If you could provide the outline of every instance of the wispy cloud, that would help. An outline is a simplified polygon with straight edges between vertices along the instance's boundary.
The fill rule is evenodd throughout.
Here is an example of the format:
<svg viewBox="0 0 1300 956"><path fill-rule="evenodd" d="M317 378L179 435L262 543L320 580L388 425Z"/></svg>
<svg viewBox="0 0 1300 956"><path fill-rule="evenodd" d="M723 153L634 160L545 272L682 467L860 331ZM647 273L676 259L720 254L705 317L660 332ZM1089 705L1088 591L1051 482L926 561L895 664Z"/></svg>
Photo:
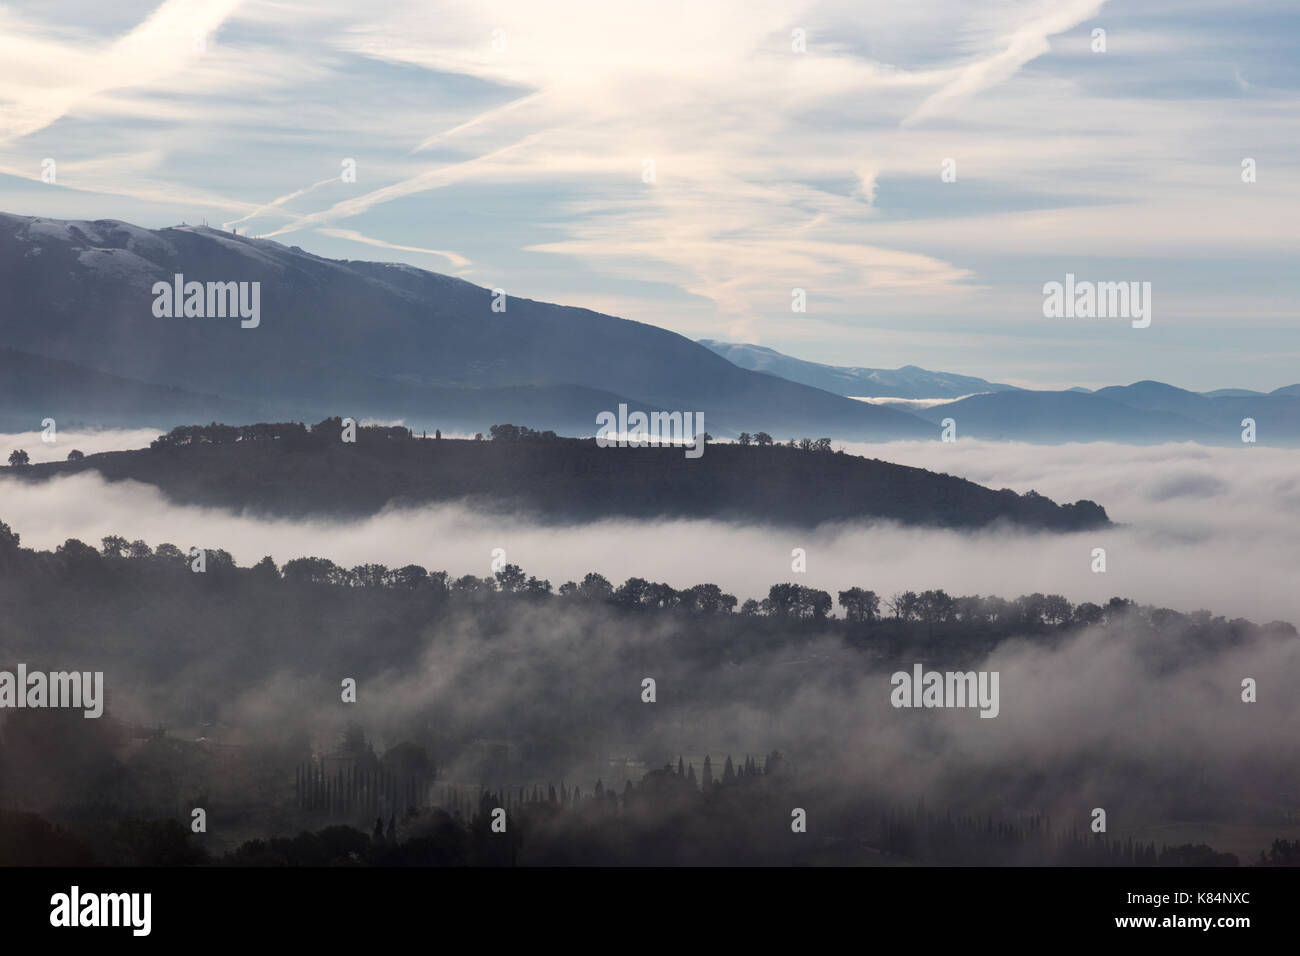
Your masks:
<svg viewBox="0 0 1300 956"><path fill-rule="evenodd" d="M379 239L363 235L353 230L325 227L315 230L323 234L373 246L390 249L438 256L447 259L455 268L462 269L471 265L469 260L455 252L396 244Z"/></svg>
<svg viewBox="0 0 1300 956"><path fill-rule="evenodd" d="M906 126L948 111L991 86L1005 81L1026 63L1050 50L1049 37L1072 28L1101 9L1105 0L1077 0L1071 3L1052 3L1048 12L1017 28L1002 42L1002 47L990 55L981 57L961 69L955 78L930 96L903 121Z"/></svg>
<svg viewBox="0 0 1300 956"><path fill-rule="evenodd" d="M286 203L315 191L322 187L340 181L338 176L315 183L310 186L299 189L259 206L240 218L224 223L222 229L228 229L254 218L264 215L272 210L280 208Z"/></svg>
<svg viewBox="0 0 1300 956"><path fill-rule="evenodd" d="M106 43L48 39L47 29L0 11L0 80L7 96L0 110L0 141L26 136L57 121L95 95L117 89L153 86L193 63L217 28L239 7L243 0L165 0L152 14L120 38Z"/></svg>

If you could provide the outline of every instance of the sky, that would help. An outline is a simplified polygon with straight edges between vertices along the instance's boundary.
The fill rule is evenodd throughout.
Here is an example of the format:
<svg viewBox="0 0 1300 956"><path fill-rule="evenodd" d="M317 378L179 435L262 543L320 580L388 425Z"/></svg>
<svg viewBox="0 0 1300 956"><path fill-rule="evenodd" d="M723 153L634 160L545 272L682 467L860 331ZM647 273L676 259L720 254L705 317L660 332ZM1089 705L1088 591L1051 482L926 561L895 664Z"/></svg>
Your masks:
<svg viewBox="0 0 1300 956"><path fill-rule="evenodd" d="M1187 388L1274 388L1298 382L1300 63L1293 55L1300 13L1290 2L1027 0L796 3L765 0L648 3L483 1L468 3L232 0L92 3L0 3L0 210L26 215L127 221L153 228L201 221L337 258L401 261L530 298L582 306L704 338L758 343L809 360L874 368L911 364L1035 387L1101 386L1154 378ZM1043 286L1070 274L1082 281L1151 283L1151 325L1136 329L1127 318L1046 318ZM792 311L794 289L803 290L807 311Z"/></svg>

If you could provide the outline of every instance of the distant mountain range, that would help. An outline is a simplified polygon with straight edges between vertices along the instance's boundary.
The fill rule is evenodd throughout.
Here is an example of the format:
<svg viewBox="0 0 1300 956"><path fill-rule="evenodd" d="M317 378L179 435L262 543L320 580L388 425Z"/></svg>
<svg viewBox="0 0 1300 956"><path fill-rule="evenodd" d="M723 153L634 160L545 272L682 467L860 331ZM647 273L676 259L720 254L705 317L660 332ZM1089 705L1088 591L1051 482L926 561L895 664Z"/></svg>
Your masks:
<svg viewBox="0 0 1300 956"><path fill-rule="evenodd" d="M1244 419L1253 419L1258 444L1294 444L1300 442L1300 397L1291 386L1263 395L1210 397L1151 380L1124 386L1110 386L1093 392L1021 390L980 395L915 411L917 415L937 424L947 417L956 420L958 436L1045 442L1101 440L1140 443L1179 441L1240 445Z"/></svg>
<svg viewBox="0 0 1300 956"><path fill-rule="evenodd" d="M700 338L699 343L740 367L773 375L845 396L860 397L888 397L910 399L959 398L979 393L1014 390L1015 386L988 382L981 378L927 370L909 364L896 370L831 366L797 359L758 345L729 343Z"/></svg>
<svg viewBox="0 0 1300 956"><path fill-rule="evenodd" d="M936 438L942 418L956 418L958 436L1050 442L1089 440L1239 442L1243 418L1254 418L1260 444L1300 443L1300 384L1263 394L1235 388L1197 394L1152 381L1097 390L1037 391L909 365L896 370L831 366L802 361L759 346L690 339L652 325L507 295L499 312L491 289L405 265L324 259L297 248L194 225L152 230L113 220L69 221L0 215L0 430L32 430L47 416L64 426L170 426L197 421L319 420L335 415L403 422L414 429L476 432L505 421L576 436L595 434L597 414L627 403L629 410L702 412L706 429L719 438L763 429L779 439L807 436L866 441ZM154 283L172 283L176 274L199 283L259 283L261 319L255 328L241 328L240 318L157 317ZM854 399L950 400L910 410Z"/></svg>
<svg viewBox="0 0 1300 956"><path fill-rule="evenodd" d="M992 440L1016 440L1046 443L1102 440L1139 443L1195 441L1211 444L1241 444L1242 420L1253 419L1259 444L1291 444L1300 442L1300 385L1285 386L1268 393L1229 387L1199 394L1152 380L1098 389L1034 390L910 366L894 370L830 366L795 359L766 347L703 340L699 343L743 367L789 378L848 396L908 399L952 399L924 407L910 406L911 413L938 426L948 417L957 422L957 435Z"/></svg>

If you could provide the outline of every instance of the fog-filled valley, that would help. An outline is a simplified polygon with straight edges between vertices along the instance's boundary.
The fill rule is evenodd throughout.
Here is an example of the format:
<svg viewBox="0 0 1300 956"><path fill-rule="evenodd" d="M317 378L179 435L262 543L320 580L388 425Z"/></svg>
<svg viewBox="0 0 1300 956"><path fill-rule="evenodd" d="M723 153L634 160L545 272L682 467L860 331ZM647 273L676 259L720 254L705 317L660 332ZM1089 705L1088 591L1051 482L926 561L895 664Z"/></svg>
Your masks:
<svg viewBox="0 0 1300 956"><path fill-rule="evenodd" d="M33 482L0 472L0 517L12 531L0 559L6 621L0 667L104 672L106 721L84 720L79 712L7 711L3 736L3 805L58 822L69 854L105 861L318 862L360 852L337 833L297 847L275 840L338 823L388 832L360 849L370 862L571 863L1252 863L1296 835L1300 658L1300 603L1286 584L1300 557L1300 451L1246 447L1071 445L1050 447L966 441L835 447L1003 488L1102 504L1114 525L1071 533L1002 525L968 531L864 520L801 528L782 523L688 520L545 523L457 504L394 508L361 519L288 518L179 504L141 482L106 482L93 470ZM974 709L895 706L893 676L924 669L999 674L994 720ZM60 451L136 448L157 433L59 436ZM147 830L204 805L214 836ZM496 806L520 822L507 852L486 837ZM817 841L791 841L792 811L817 822ZM1098 807L1109 816L1105 838L1087 831ZM193 574L190 548L206 549L205 573ZM40 450L33 436L6 436L3 443ZM852 588L870 591L876 601L853 604Z"/></svg>
<svg viewBox="0 0 1300 956"><path fill-rule="evenodd" d="M680 586L711 580L741 598L762 596L771 583L790 577L793 548L807 554L806 582L831 591L861 585L883 594L941 586L951 593L1062 593L1073 600L1102 602L1116 594L1181 610L1210 609L1229 616L1300 621L1300 599L1287 584L1300 561L1300 451L1248 446L1235 449L1183 444L1146 447L1101 443L1055 446L963 441L841 445L847 452L920 467L1023 493L1033 489L1059 502L1086 498L1102 503L1115 526L1062 536L997 527L969 533L888 523L836 523L802 530L696 520L644 523L613 519L595 523L545 526L455 506L391 509L362 520L277 520L220 510L177 506L150 487L132 483L106 484L93 472L28 485L0 471L5 505L0 514L32 548L52 549L71 536L96 545L105 535L225 549L244 567L269 554L279 563L304 555L328 558L341 565L414 563L462 574L487 575L496 548L504 549L507 560L557 584L596 569L617 583L635 575ZM103 451L141 447L157 433L102 432L93 438L59 437L57 461L72 447ZM0 449L23 447L39 462L39 435L0 436ZM1106 573L1094 573L1092 550L1106 548Z"/></svg>

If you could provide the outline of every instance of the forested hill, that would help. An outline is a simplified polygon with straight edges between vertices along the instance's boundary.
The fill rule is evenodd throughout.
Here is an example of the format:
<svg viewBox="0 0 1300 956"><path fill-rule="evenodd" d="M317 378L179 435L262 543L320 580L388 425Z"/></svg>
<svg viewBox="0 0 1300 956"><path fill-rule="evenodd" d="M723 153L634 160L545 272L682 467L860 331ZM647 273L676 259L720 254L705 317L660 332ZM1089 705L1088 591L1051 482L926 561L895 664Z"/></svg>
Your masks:
<svg viewBox="0 0 1300 956"><path fill-rule="evenodd" d="M390 505L461 501L490 510L514 510L543 521L566 522L609 518L698 517L803 526L829 521L880 518L911 524L972 528L1001 521L1059 531L1077 530L1110 524L1103 508L1089 500L1063 506L1033 492L995 491L953 476L819 448L709 443L700 458L687 458L682 448L599 448L593 439L572 439L496 425L496 439L460 440L414 436L404 428L360 427L353 442L342 441L338 418L315 425L191 426L176 429L147 449L96 454L82 459L9 468L6 473L37 481L94 469L111 481L130 479L156 486L177 503L241 509L278 516L364 516Z"/></svg>

